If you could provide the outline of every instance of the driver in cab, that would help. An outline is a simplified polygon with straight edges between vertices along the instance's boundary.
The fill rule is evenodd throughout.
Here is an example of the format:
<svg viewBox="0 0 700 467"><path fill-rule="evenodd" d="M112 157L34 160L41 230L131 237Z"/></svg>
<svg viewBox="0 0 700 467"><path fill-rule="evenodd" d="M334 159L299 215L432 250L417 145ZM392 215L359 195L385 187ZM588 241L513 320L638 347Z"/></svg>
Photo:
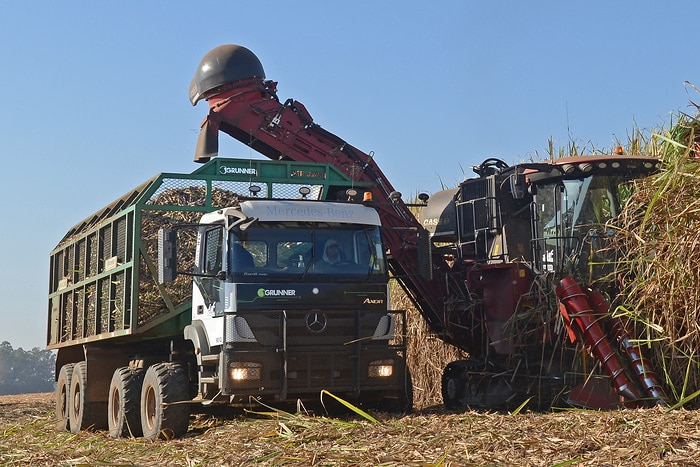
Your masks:
<svg viewBox="0 0 700 467"><path fill-rule="evenodd" d="M322 257L323 265L328 265L333 266L343 262L344 260L343 254L337 241L333 239L329 239L325 241Z"/></svg>

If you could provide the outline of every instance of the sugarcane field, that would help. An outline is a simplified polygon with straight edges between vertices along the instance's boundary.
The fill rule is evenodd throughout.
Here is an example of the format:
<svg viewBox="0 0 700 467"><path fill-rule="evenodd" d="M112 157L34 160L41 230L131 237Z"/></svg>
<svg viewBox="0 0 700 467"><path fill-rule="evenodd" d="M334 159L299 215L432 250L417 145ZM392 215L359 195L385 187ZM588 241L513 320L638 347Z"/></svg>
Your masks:
<svg viewBox="0 0 700 467"><path fill-rule="evenodd" d="M700 88L693 82L700 70L689 48L700 3L681 0L662 5L616 2L478 2L469 0L350 2L93 3L9 2L0 16L0 56L5 103L0 109L4 168L0 298L0 466L370 467L563 466L700 466Z"/></svg>

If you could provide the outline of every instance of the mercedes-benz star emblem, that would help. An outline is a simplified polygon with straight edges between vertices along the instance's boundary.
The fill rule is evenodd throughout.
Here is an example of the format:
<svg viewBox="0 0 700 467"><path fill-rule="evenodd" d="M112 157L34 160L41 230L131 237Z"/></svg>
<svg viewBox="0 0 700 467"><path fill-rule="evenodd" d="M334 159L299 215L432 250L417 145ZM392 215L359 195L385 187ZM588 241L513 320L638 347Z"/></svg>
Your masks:
<svg viewBox="0 0 700 467"><path fill-rule="evenodd" d="M322 313L318 312L314 312L307 314L305 319L307 327L309 330L315 333L320 333L324 331L327 326L327 320L326 316Z"/></svg>

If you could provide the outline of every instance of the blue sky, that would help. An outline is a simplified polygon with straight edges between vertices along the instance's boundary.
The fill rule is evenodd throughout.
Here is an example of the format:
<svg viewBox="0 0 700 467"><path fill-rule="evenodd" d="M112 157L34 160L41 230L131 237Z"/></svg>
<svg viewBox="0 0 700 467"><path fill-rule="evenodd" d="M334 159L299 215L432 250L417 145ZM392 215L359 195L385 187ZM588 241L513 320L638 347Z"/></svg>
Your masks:
<svg viewBox="0 0 700 467"><path fill-rule="evenodd" d="M44 1L4 2L0 8L0 150L3 166L0 187L3 227L0 231L0 340L25 349L45 346L49 253L71 226L159 172L190 172L198 167L192 160L199 124L207 113L206 102L192 108L188 98L188 86L202 55L220 44L235 43L248 47L261 59L268 79L277 80L280 99L291 97L304 104L316 122L364 151L371 152L394 187L406 194L436 191L472 175L470 167L491 156L512 163L546 154L548 138L559 148L572 142L588 148L610 148L635 128L648 129L662 127L678 111L691 112L688 101L700 99L685 81L700 85L700 64L694 54L700 5L697 1L432 1L269 1L261 2L146 2ZM230 157L260 157L223 135L220 154Z"/></svg>

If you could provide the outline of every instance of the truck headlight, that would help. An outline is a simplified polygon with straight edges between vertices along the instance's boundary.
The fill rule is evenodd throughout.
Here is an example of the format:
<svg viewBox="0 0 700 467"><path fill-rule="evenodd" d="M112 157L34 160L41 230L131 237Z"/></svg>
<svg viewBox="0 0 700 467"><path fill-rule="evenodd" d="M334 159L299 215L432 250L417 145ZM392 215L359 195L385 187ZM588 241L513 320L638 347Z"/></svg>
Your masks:
<svg viewBox="0 0 700 467"><path fill-rule="evenodd" d="M231 380L238 381L243 381L260 380L262 375L262 364L255 362L232 362L229 366L229 372Z"/></svg>
<svg viewBox="0 0 700 467"><path fill-rule="evenodd" d="M387 377L392 376L393 372L394 360L391 359L387 360L377 360L369 362L368 371L368 375L370 378Z"/></svg>

